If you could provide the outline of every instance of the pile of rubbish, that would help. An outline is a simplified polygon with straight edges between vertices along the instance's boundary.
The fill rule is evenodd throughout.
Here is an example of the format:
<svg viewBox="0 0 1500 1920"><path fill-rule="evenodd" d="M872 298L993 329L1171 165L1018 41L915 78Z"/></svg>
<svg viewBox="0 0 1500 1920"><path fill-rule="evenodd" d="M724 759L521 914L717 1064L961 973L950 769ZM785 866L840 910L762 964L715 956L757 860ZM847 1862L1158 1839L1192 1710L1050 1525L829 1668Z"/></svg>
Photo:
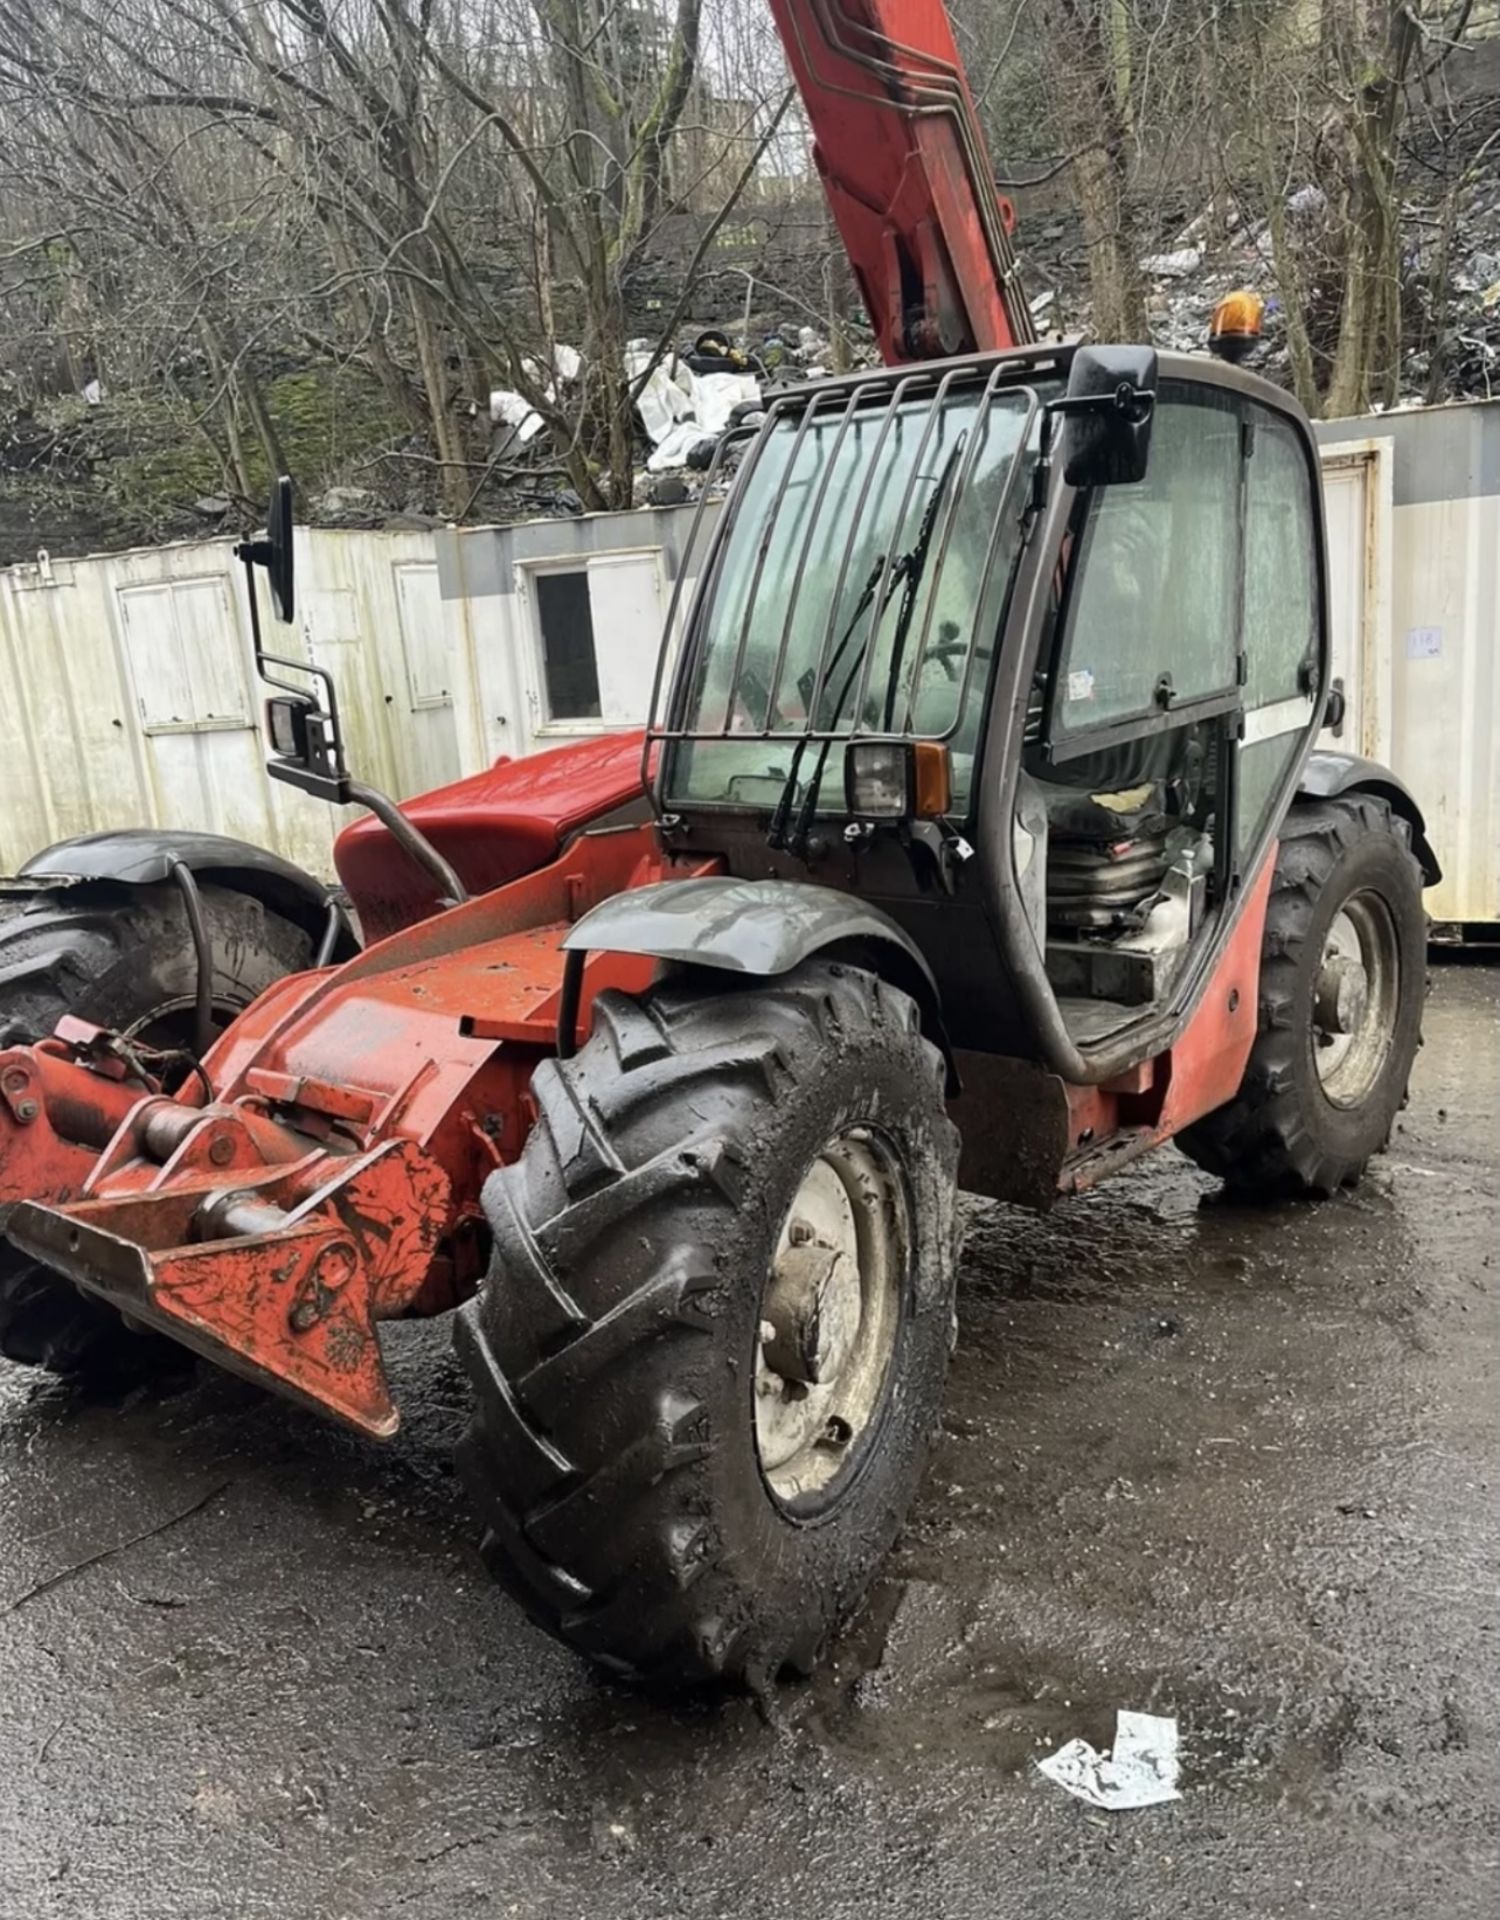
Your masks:
<svg viewBox="0 0 1500 1920"><path fill-rule="evenodd" d="M722 333L702 333L690 353L657 355L644 339L628 343L624 367L632 383L640 382L635 409L652 449L645 462L651 475L682 469L707 470L722 436L734 427L759 425L766 411L762 383L768 379L768 369L761 357L734 348Z"/></svg>
<svg viewBox="0 0 1500 1920"><path fill-rule="evenodd" d="M786 330L771 326L755 349L736 347L724 332L714 329L700 333L688 349L663 351L642 338L626 343L625 374L638 389L634 408L641 441L644 498L664 504L690 496L682 479L662 485L663 477L707 472L726 433L758 427L765 416L768 393L779 386L825 376L830 355L829 341L809 326ZM490 416L497 433L491 456L506 457L530 444L543 429L544 419L518 391L498 388L490 393ZM581 378L582 362L576 348L559 344L555 351L553 377L544 391L548 401L563 396ZM535 379L540 370L527 367Z"/></svg>
<svg viewBox="0 0 1500 1920"><path fill-rule="evenodd" d="M1415 234L1403 257L1403 304L1407 343L1401 359L1397 406L1500 396L1500 174L1489 169L1477 175L1459 205L1445 261L1438 256L1440 220L1410 221ZM1167 234L1160 248L1139 258L1153 342L1166 350L1204 352L1214 311L1225 295L1241 287L1257 291L1265 301L1265 342L1250 365L1271 380L1292 386L1284 311L1274 268L1274 248L1267 220L1247 218L1233 203L1200 212ZM1287 235L1298 253L1309 298L1307 318L1316 354L1331 354L1340 305L1330 221L1336 216L1321 185L1311 180L1298 183L1286 195ZM1070 216L1038 221L1034 238L1028 235L1027 266L1062 291L1032 300L1040 330L1066 326L1069 337L1089 327L1086 251L1075 219ZM1446 299L1435 309L1433 288L1446 284Z"/></svg>
<svg viewBox="0 0 1500 1920"><path fill-rule="evenodd" d="M492 450L494 457L502 456L514 448L527 446L544 429L544 419L521 393L512 389L494 389L489 396L490 418L498 430ZM545 398L550 402L558 398L559 390L576 384L582 372L582 356L575 347L560 343L553 349L553 376L545 388ZM533 361L526 361L524 370L535 382L542 379L542 368Z"/></svg>

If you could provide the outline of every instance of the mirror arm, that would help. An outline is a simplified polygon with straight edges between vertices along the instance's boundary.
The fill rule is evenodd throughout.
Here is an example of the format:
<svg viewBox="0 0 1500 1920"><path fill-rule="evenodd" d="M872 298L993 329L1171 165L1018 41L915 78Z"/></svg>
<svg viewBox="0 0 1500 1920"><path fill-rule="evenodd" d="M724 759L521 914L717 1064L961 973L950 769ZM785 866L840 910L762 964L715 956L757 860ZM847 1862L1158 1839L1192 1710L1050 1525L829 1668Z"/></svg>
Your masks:
<svg viewBox="0 0 1500 1920"><path fill-rule="evenodd" d="M345 761L336 687L331 673L315 664L265 652L255 580L256 566L267 569L274 608L281 619L291 622L291 482L284 477L277 481L268 518L272 537L238 542L234 552L245 567L254 662L264 683L294 697L306 728L311 718L320 721L320 748L326 744L332 764L303 765L292 759L274 758L268 768L272 775L338 804L356 804L367 808L414 863L436 882L442 906L463 904L470 896L454 868L385 794L350 777ZM337 924L331 916L318 964L329 958ZM302 681L286 679L287 673L305 676L317 685L320 707Z"/></svg>
<svg viewBox="0 0 1500 1920"><path fill-rule="evenodd" d="M1078 415L1105 412L1120 412L1134 424L1140 424L1154 412L1156 394L1153 390L1140 388L1123 381L1109 394L1062 396L1047 402L1044 411L1046 416Z"/></svg>
<svg viewBox="0 0 1500 1920"><path fill-rule="evenodd" d="M258 670L264 657L258 602L254 573L256 565L265 563L260 550L267 548L268 543L244 541L237 544L234 550L235 557L240 559L245 568L247 598L249 605L253 654Z"/></svg>

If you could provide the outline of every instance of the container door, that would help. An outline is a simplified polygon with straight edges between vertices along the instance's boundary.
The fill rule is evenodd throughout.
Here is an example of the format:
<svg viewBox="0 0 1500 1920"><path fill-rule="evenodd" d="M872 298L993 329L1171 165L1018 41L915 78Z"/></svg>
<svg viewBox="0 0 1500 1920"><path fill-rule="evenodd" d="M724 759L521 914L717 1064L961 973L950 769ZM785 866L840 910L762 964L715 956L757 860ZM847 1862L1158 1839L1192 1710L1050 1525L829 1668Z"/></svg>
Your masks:
<svg viewBox="0 0 1500 1920"><path fill-rule="evenodd" d="M117 588L123 647L135 697L158 822L167 826L204 828L257 844L275 843L248 663L226 576L218 575Z"/></svg>
<svg viewBox="0 0 1500 1920"><path fill-rule="evenodd" d="M404 761L398 785L403 795L429 791L457 777L459 762L452 690L453 663L441 601L436 562L408 561L397 563L393 570L404 671L406 712L398 733Z"/></svg>
<svg viewBox="0 0 1500 1920"><path fill-rule="evenodd" d="M1383 741L1377 666L1382 656L1380 626L1390 613L1387 581L1389 500L1384 450L1376 447L1334 448L1322 455L1322 476L1327 527L1331 676L1344 689L1346 708L1341 727L1323 729L1319 744L1380 758L1389 745Z"/></svg>

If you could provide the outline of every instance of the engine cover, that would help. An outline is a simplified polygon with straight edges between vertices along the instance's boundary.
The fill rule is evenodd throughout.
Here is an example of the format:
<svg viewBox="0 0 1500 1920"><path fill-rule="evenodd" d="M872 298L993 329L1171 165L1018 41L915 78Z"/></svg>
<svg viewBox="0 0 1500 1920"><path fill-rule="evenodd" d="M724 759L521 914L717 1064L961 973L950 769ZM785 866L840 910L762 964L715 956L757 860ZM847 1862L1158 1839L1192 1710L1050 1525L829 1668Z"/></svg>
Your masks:
<svg viewBox="0 0 1500 1920"><path fill-rule="evenodd" d="M471 895L483 894L550 863L571 833L603 815L627 809L644 819L648 809L642 779L642 734L633 732L581 740L521 759L502 758L482 772L402 803L402 810L452 864ZM335 844L334 857L339 878L357 908L366 943L372 943L436 912L439 900L432 877L415 864L374 817L367 814L342 830Z"/></svg>

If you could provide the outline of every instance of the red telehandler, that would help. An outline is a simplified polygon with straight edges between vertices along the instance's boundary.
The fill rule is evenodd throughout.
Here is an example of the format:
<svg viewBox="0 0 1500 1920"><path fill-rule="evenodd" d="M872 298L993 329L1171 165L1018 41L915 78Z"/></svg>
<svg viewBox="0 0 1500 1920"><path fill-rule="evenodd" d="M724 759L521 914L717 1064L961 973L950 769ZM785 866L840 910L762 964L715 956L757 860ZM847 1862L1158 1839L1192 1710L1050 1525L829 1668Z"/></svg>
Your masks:
<svg viewBox="0 0 1500 1920"><path fill-rule="evenodd" d="M51 849L11 885L0 945L0 1208L11 1244L0 1272L0 1345L17 1360L98 1371L186 1346L376 1437L394 1430L378 1322L450 1309L475 1393L464 1457L495 1574L546 1628L618 1674L760 1682L808 1666L867 1589L915 1494L954 1338L957 1188L1042 1207L1170 1140L1246 1195L1330 1194L1385 1145L1417 1049L1424 985L1422 886L1438 877L1416 804L1388 770L1314 745L1333 712L1319 464L1308 422L1288 395L1234 366L1134 347L1035 345L973 109L939 0L771 0L886 367L783 392L745 443L648 730L498 767L398 808L349 777L330 677L262 650L273 775L334 801L368 806L335 852L364 944L311 880L271 857L204 836L117 832ZM293 606L289 488L281 485L265 537L242 550L285 620Z"/></svg>

